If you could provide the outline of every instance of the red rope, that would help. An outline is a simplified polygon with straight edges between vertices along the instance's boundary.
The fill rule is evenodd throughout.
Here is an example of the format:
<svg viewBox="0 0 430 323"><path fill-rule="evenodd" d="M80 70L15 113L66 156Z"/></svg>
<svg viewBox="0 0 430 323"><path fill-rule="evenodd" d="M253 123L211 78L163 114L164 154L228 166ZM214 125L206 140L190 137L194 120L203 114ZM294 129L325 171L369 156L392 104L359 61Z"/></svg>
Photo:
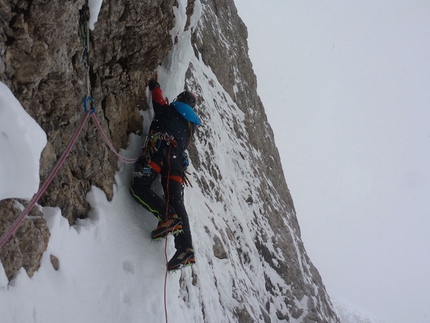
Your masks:
<svg viewBox="0 0 430 323"><path fill-rule="evenodd" d="M35 205L44 193L64 163L67 157L72 149L84 127L85 123L87 120L92 110L88 110L82 120L67 147L58 161L53 170L42 186L40 187L38 191L33 197L27 205L22 214L13 222L11 226L2 236L0 240L0 249L14 233L22 222L26 216Z"/></svg>
<svg viewBox="0 0 430 323"><path fill-rule="evenodd" d="M166 323L168 323L167 297L167 283L168 271L168 267L167 246L168 236L166 233L164 251L166 266L164 281L164 305L165 317ZM171 146L169 145L167 157L168 168L166 187L166 206L165 221L169 220L168 219L169 207L170 192L169 190L170 176L170 158Z"/></svg>
<svg viewBox="0 0 430 323"><path fill-rule="evenodd" d="M94 121L102 136L105 142L111 150L120 160L126 164L132 164L137 161L137 158L132 159L126 158L120 155L116 150L113 145L108 138L108 137L104 131L98 119L95 114L92 114L93 121Z"/></svg>

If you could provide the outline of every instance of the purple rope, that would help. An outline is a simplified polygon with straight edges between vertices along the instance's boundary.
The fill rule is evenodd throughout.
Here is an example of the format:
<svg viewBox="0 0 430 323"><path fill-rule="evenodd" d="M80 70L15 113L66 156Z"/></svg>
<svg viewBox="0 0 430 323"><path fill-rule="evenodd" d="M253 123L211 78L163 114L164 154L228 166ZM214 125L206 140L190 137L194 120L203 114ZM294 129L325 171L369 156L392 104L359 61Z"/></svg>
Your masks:
<svg viewBox="0 0 430 323"><path fill-rule="evenodd" d="M92 110L88 110L83 118L69 144L61 157L58 161L53 170L49 176L44 183L30 201L25 208L22 214L15 220L11 226L2 236L0 240L0 248L4 245L17 229L26 216L35 205L44 193L62 166L77 140L84 127L85 123L87 120Z"/></svg>
<svg viewBox="0 0 430 323"><path fill-rule="evenodd" d="M94 121L102 136L105 142L113 153L123 162L126 164L132 164L136 162L138 158L134 158L132 159L121 156L116 150L111 142L110 142L99 121L95 114L92 114L93 121Z"/></svg>

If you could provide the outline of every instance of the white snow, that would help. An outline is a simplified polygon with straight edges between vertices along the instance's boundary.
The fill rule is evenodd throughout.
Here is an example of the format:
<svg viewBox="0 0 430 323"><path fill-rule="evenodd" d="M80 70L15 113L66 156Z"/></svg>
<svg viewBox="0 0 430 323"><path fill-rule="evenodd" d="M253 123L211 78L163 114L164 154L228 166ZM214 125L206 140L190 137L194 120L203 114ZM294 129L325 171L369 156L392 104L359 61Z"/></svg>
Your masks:
<svg viewBox="0 0 430 323"><path fill-rule="evenodd" d="M31 198L38 188L39 184L39 161L41 152L46 144L46 135L34 120L28 115L14 96L5 84L0 82L0 150L1 154L0 161L0 200L8 198Z"/></svg>
<svg viewBox="0 0 430 323"><path fill-rule="evenodd" d="M342 323L383 323L383 321L378 318L373 314L367 311L357 307L357 305L351 303L344 299L340 300L334 299L332 297L332 301Z"/></svg>
<svg viewBox="0 0 430 323"><path fill-rule="evenodd" d="M103 2L103 0L88 0L88 6L90 10L90 15L89 26L90 30L94 30L95 28L95 24L98 20L98 16Z"/></svg>

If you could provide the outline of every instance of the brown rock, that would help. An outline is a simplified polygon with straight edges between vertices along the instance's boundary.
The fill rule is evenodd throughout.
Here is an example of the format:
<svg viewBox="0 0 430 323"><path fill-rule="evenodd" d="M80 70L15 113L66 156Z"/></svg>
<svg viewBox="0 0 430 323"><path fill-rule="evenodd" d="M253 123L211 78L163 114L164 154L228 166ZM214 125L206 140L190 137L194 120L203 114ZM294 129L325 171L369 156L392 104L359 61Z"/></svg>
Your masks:
<svg viewBox="0 0 430 323"><path fill-rule="evenodd" d="M40 215L40 211L35 207L31 212L32 217L27 217L22 223L16 232L0 250L0 259L4 267L6 275L10 280L17 271L23 266L30 278L40 266L40 259L48 244L50 234L45 220ZM0 201L0 234L2 235L9 229L11 225L22 213L22 208L17 200L9 199Z"/></svg>
<svg viewBox="0 0 430 323"><path fill-rule="evenodd" d="M53 267L57 272L59 269L59 259L55 256L51 254L50 256L50 260Z"/></svg>

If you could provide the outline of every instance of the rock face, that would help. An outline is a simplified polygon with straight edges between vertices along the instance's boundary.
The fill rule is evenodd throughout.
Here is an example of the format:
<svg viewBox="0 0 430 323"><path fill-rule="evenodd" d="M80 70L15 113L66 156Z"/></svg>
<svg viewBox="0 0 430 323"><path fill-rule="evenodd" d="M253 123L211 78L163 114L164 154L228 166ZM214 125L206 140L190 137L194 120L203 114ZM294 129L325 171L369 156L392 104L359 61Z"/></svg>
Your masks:
<svg viewBox="0 0 430 323"><path fill-rule="evenodd" d="M172 47L172 38L169 32L173 28L174 16L172 8L174 1L166 0L146 2L140 1L103 1L95 30L91 35L89 71L80 62L82 46L79 34L79 11L84 3L69 0L59 1L42 1L0 0L0 80L8 86L24 108L38 123L48 136L48 143L42 155L40 173L41 181L47 178L54 164L63 152L84 114L82 100L87 93L87 72L90 80L90 95L95 99L97 117L117 149L126 146L128 133L141 131L141 119L137 107L144 109L146 104L145 93L146 80ZM84 197L92 185L102 188L110 199L113 193L114 175L117 169L117 160L104 143L94 124L89 121L63 167L39 202L45 206L58 206L71 225L78 218L84 218L90 208ZM5 271L13 272L20 268L16 265ZM10 217L13 212L6 212ZM0 228L1 233L7 228Z"/></svg>
<svg viewBox="0 0 430 323"><path fill-rule="evenodd" d="M0 250L0 258L3 264L8 279L11 279L16 272L23 267L27 272L30 278L40 266L40 259L47 246L49 240L50 234L48 229L40 211L35 206L30 213L31 217L24 220L22 224L16 232ZM22 210L18 201L10 199L0 201L0 223L1 233L3 233L3 228L9 227L12 223L20 214Z"/></svg>
<svg viewBox="0 0 430 323"><path fill-rule="evenodd" d="M175 0L133 1L104 0L91 40L89 70L80 61L82 47L78 31L79 13L82 4L72 0L34 1L0 0L0 80L8 86L29 114L34 118L47 134L49 143L42 154L40 176L44 180L68 143L83 115L82 99L89 91L97 106L97 116L116 149L126 146L128 133L140 131L141 123L139 109L146 109L145 86L154 69L170 51L175 41L170 33L175 23L173 6L178 4ZM189 19L197 7L202 12L199 22L192 32L192 45L196 60L202 60L228 95L220 94L220 101L206 103L203 95L198 105L209 107L198 111L201 120L211 120L210 104L215 109L235 109L241 111L226 111L225 120L232 138L250 154L245 156L238 153L234 163L240 166L246 162L248 169L241 169L243 181L250 185L249 192L238 197L250 212L250 227L244 227L240 221L232 218L225 231L216 232L217 226L204 228L213 240L213 253L215 258L225 260L233 255L242 261L242 271L252 271L253 249L257 252L256 262L267 265L272 274L262 273L264 293L232 278L234 305L229 304L230 299L220 301L224 309L231 309L237 322L270 322L273 311L280 322L338 322L320 276L307 255L300 237L300 231L293 204L282 170L280 159L264 109L256 90L257 83L248 54L247 29L239 17L233 2L225 0L188 0L186 12ZM58 206L71 225L78 218L85 217L90 208L84 197L92 185L101 187L109 198L113 195L114 175L117 169L117 158L109 151L93 124L89 122L63 167L39 203L45 206ZM0 256L9 279L23 266L31 276L38 267L39 260L48 243L49 233L43 217L36 214L35 218L27 219L16 234L0 251ZM196 179L200 188L212 203L225 203L218 192L227 188L220 185L228 174L222 171L211 157L218 153L213 141L217 136L213 129L207 127L198 132L196 145L189 149L194 168L209 177ZM17 201L0 201L0 235L18 215ZM198 94L200 90L199 72L191 63L186 76L186 85ZM251 309L247 305L246 295L257 295L260 303ZM50 255L54 268L59 268L57 256L61 259L61 255ZM245 231L250 237L252 246L241 237ZM247 174L252 174L259 183L250 183ZM188 18L185 29L191 25ZM212 116L221 112L214 110ZM208 77L207 82L216 82ZM232 195L237 193L230 187Z"/></svg>

